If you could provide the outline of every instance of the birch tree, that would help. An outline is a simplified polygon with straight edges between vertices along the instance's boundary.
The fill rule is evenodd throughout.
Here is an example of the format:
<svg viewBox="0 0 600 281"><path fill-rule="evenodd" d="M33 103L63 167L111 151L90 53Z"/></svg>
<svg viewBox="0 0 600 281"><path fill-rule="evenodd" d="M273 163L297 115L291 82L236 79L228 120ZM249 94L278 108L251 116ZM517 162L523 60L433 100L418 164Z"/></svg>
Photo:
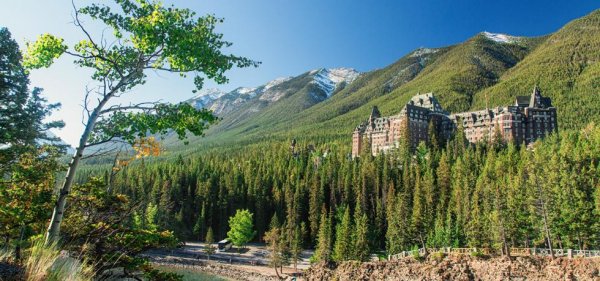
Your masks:
<svg viewBox="0 0 600 281"><path fill-rule="evenodd" d="M82 40L69 47L62 38L49 34L43 34L34 42L28 44L23 64L30 69L48 67L60 56L67 55L74 59L74 64L81 68L92 70L92 83L83 93L84 122L85 127L70 162L63 185L60 189L46 237L48 243L58 238L68 195L71 189L77 169L86 149L117 140L133 144L137 138L152 134L164 134L172 130L182 139L186 138L187 131L199 136L216 119L209 110L197 110L188 104L169 104L157 102L143 102L136 104L120 104L114 100L124 95L129 95L138 86L144 84L150 71L176 73L182 76L192 75L196 89L201 88L205 77L219 83L227 82L225 72L235 66L240 67L258 66L257 62L246 58L223 53L223 49L232 45L222 39L223 35L215 31L216 25L224 20L211 15L198 16L191 10L164 6L159 2L147 0L114 0L116 5L93 4L80 8L73 5L73 23L82 36ZM114 33L110 37L100 34L92 34L84 24L84 20L98 21Z"/></svg>

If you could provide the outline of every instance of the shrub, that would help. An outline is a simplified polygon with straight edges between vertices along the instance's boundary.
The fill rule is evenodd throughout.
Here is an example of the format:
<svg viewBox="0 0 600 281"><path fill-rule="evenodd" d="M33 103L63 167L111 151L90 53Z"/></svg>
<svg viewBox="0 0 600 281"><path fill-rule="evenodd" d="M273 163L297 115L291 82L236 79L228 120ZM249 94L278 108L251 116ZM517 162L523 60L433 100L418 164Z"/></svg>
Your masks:
<svg viewBox="0 0 600 281"><path fill-rule="evenodd" d="M416 245L412 248L411 253L414 259L418 261L422 261L424 258L420 256L418 245L417 247Z"/></svg>
<svg viewBox="0 0 600 281"><path fill-rule="evenodd" d="M444 259L445 255L443 252L435 252L431 254L431 257L435 260L439 262L440 261Z"/></svg>
<svg viewBox="0 0 600 281"><path fill-rule="evenodd" d="M474 250L476 251L471 252L471 256L479 258L483 257L485 255L478 249Z"/></svg>

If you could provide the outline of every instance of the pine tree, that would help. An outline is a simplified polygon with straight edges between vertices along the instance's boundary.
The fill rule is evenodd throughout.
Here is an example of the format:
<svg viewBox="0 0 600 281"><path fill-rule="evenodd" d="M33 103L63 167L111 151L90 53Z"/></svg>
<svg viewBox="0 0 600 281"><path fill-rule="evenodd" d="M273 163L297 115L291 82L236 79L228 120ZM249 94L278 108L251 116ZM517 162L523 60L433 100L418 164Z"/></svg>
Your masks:
<svg viewBox="0 0 600 281"><path fill-rule="evenodd" d="M428 125L428 143L434 152L435 151L439 150L442 142L442 140L438 134L438 131L433 120L431 120Z"/></svg>
<svg viewBox="0 0 600 281"><path fill-rule="evenodd" d="M263 240L267 242L267 246L269 250L270 254L269 263L275 270L277 276L281 279L278 269L284 264L284 260L281 252L282 250L282 241L281 228L277 227L274 227L265 233Z"/></svg>
<svg viewBox="0 0 600 281"><path fill-rule="evenodd" d="M202 207L201 211L197 218L193 228L193 232L196 236L198 240L201 240L202 238L201 236L204 230L205 226L205 209L206 208Z"/></svg>
<svg viewBox="0 0 600 281"><path fill-rule="evenodd" d="M213 244L214 244L214 237L212 227L209 227L205 237L205 253L207 254L208 260L210 260L210 256L215 253L216 248L215 247Z"/></svg>
<svg viewBox="0 0 600 281"><path fill-rule="evenodd" d="M333 250L333 255L332 257L334 261L343 261L351 259L352 255L352 244L353 246L352 235L353 225L351 220L350 211L349 207L347 205L344 209L343 217L336 227L336 237Z"/></svg>
<svg viewBox="0 0 600 281"><path fill-rule="evenodd" d="M355 228L353 240L354 241L354 245L352 249L353 254L352 255L354 259L361 261L368 261L370 257L369 236L369 230L368 219L366 215L361 211L359 204L355 211Z"/></svg>
<svg viewBox="0 0 600 281"><path fill-rule="evenodd" d="M293 236L290 242L291 243L290 248L290 256L291 260L294 265L294 268L296 272L297 270L297 265L299 260L301 260L302 246L302 236L301 227L296 226L294 229Z"/></svg>
<svg viewBox="0 0 600 281"><path fill-rule="evenodd" d="M320 225L318 234L317 239L317 246L315 250L314 256L316 261L330 261L331 259L332 245L331 241L332 231L331 220L328 216L326 212L322 212L320 221Z"/></svg>
<svg viewBox="0 0 600 281"><path fill-rule="evenodd" d="M323 203L323 194L321 194L322 189L320 188L319 177L318 173L314 173L311 182L310 190L309 195L309 221L311 241L316 241L317 235L319 228L319 219L320 209Z"/></svg>
<svg viewBox="0 0 600 281"><path fill-rule="evenodd" d="M448 203L451 193L451 169L448 155L446 151L443 151L440 158L438 167L436 171L438 192L438 202L436 202L438 212L437 217L445 215L441 212L446 212L448 207Z"/></svg>
<svg viewBox="0 0 600 281"><path fill-rule="evenodd" d="M425 216L426 218L426 208L427 208L425 200L424 188L421 183L421 178L419 166L417 165L414 172L415 173L414 194L412 208L411 225L412 231L416 234L415 241L417 243L423 248L425 248L425 239L427 222Z"/></svg>
<svg viewBox="0 0 600 281"><path fill-rule="evenodd" d="M153 231L157 229L156 221L157 219L157 214L158 210L157 206L151 203L148 205L146 209L145 216L145 222L144 224L145 228Z"/></svg>

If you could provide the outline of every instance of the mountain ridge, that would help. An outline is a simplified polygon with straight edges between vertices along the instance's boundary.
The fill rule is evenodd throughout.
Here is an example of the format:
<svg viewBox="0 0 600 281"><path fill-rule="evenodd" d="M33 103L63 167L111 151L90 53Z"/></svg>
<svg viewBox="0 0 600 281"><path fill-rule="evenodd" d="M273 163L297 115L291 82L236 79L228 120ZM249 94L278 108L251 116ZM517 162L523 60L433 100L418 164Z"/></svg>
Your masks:
<svg viewBox="0 0 600 281"><path fill-rule="evenodd" d="M277 101L286 95L286 90L281 91L277 86L290 80L305 74L304 73L294 77L283 77L277 78L257 87L239 87L231 91L227 92L217 89L210 89L204 90L194 97L185 101L193 105L197 108L206 108L211 110L218 116L224 115L242 106L246 103L256 98L261 101L272 103ZM329 98L341 83L349 83L355 80L361 73L351 68L320 68L309 71L308 74L314 77L313 81L308 82L319 87L321 91L316 91L312 93L314 99L320 101Z"/></svg>
<svg viewBox="0 0 600 281"><path fill-rule="evenodd" d="M288 92L284 99L272 104L254 105L257 110L252 115L232 111L232 116L224 116L220 124L211 128L203 142L300 138L317 139L347 139L355 126L366 118L372 106L377 105L384 116L397 113L412 96L418 93L433 92L444 108L452 112L463 112L482 108L488 101L490 106L505 105L512 103L515 96L529 93L535 85L539 86L545 96L551 97L558 110L560 128L581 128L589 121L600 121L600 102L595 90L600 88L600 81L596 77L600 76L600 43L600 10L583 17L572 21L552 34L535 37L516 36L500 33L480 32L461 43L444 47L415 49L388 66L363 73L350 83L343 83L326 98L317 102L305 96L310 90L310 84L305 80L301 87L290 87L307 75L310 71L280 85L280 90L286 87ZM585 118L581 118L573 102L578 100L585 101ZM247 111L252 107L247 105L242 109Z"/></svg>

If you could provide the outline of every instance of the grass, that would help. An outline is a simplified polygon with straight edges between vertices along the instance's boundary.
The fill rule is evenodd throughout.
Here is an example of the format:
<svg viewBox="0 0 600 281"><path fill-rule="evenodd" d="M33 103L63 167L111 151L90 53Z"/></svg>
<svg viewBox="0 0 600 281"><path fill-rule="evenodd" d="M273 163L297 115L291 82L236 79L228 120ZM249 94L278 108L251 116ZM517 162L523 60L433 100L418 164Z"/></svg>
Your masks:
<svg viewBox="0 0 600 281"><path fill-rule="evenodd" d="M26 279L28 281L82 281L93 280L94 270L77 259L70 257L59 249L56 245L45 246L42 239L37 239L32 245L28 251L24 264Z"/></svg>

